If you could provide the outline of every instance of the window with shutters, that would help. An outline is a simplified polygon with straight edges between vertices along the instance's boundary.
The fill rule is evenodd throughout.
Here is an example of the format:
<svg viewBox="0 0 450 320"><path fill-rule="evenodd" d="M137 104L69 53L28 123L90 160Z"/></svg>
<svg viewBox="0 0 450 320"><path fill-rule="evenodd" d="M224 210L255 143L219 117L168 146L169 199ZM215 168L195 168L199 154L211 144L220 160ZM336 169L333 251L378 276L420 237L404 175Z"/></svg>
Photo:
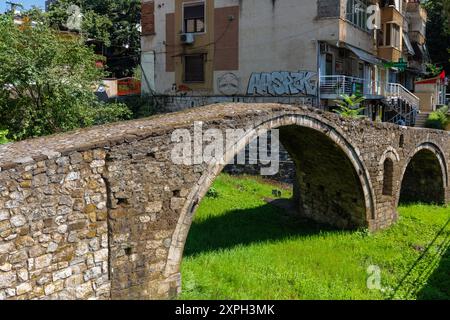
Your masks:
<svg viewBox="0 0 450 320"><path fill-rule="evenodd" d="M185 3L183 6L183 29L185 33L198 33L205 32L205 2L197 2L195 3Z"/></svg>
<svg viewBox="0 0 450 320"><path fill-rule="evenodd" d="M205 54L197 54L193 55L184 55L184 82L189 83L204 82L205 60Z"/></svg>

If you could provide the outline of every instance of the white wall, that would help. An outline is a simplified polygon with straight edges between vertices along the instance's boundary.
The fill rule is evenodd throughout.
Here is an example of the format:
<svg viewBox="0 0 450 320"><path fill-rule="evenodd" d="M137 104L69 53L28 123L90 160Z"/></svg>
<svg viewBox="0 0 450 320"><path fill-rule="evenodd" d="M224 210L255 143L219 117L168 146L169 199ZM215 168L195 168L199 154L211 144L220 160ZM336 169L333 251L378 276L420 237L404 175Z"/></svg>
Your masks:
<svg viewBox="0 0 450 320"><path fill-rule="evenodd" d="M175 72L166 72L166 47L164 43L166 36L166 26L165 21L167 13L174 13L175 9L174 0L155 0L155 30L156 34L153 36L142 37L141 44L142 52L144 53L148 51L154 51L155 60L153 64L151 63L147 64L144 62L142 66L147 76L151 73L150 68L154 68L154 90L159 93L163 93L172 87L173 83L175 83ZM145 92L147 86L143 83L143 91ZM151 0L143 0L145 3Z"/></svg>
<svg viewBox="0 0 450 320"><path fill-rule="evenodd" d="M336 18L317 20L317 0L215 0L215 7L235 6L240 5L239 56L239 70L221 71L214 71L214 91L210 94L220 94L218 87L218 80L226 73L231 73L237 77L239 85L239 94L245 94L251 74L255 72L294 71L308 71L317 72L317 39L336 45L338 39L343 38L350 43L363 49L371 44L371 39L367 34L363 37L362 31L356 29ZM175 74L171 72L165 72L165 44L165 17L166 13L174 12L174 0L155 0L155 17L156 35L142 38L142 51L155 50L155 90L159 93L169 92L175 80ZM341 28L344 23L348 28ZM343 33L342 29L346 29L348 32Z"/></svg>

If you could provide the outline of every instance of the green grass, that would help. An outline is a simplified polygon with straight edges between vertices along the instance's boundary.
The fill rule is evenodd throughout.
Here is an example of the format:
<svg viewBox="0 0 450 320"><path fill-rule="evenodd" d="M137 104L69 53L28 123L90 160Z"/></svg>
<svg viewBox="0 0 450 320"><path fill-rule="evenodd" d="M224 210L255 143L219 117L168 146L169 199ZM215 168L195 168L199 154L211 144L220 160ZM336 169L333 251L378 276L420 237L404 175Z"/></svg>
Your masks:
<svg viewBox="0 0 450 320"><path fill-rule="evenodd" d="M213 196L204 198L197 212L188 237L182 265L182 292L180 299L421 299L450 299L450 208L421 205L399 207L400 221L390 229L371 234L365 231L340 231L301 220L265 202L264 198L272 197L272 189L280 189L284 198L291 197L291 191L251 177L237 178L222 174L215 180ZM381 269L381 290L371 290L367 288L368 268L373 264Z"/></svg>

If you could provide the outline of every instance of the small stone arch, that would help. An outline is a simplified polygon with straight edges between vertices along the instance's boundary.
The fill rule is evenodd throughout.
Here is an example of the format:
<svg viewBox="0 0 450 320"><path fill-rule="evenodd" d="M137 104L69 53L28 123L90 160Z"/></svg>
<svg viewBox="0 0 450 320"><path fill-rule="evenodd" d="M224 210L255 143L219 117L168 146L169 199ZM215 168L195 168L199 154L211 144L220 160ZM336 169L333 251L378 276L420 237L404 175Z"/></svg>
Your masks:
<svg viewBox="0 0 450 320"><path fill-rule="evenodd" d="M386 158L383 164L383 185L382 194L386 196L392 196L393 194L393 185L394 167L394 163L391 158Z"/></svg>
<svg viewBox="0 0 450 320"><path fill-rule="evenodd" d="M368 225L375 217L375 198L369 173L364 163L361 159L359 150L354 146L350 142L340 130L322 120L308 115L290 114L272 117L253 126L239 142L234 147L225 151L222 162L210 164L206 172L192 189L181 211L172 239L164 274L169 279L179 279L179 267L181 263L185 243L196 208L209 189L215 179L220 173L228 162L234 158L240 151L244 149L247 143L257 137L259 130L268 130L290 126L295 126L307 128L324 134L342 150L350 161L358 177L362 189L365 208L365 219Z"/></svg>
<svg viewBox="0 0 450 320"><path fill-rule="evenodd" d="M397 206L403 198L406 202L410 198L414 198L420 201L428 202L445 203L445 191L448 187L449 182L448 177L448 171L447 162L444 153L439 146L432 142L423 142L416 147L410 154L402 171L400 177L400 188L397 199ZM422 180L426 179L428 178L428 182L433 184L436 190L431 190L435 195L426 195L425 190L414 192L414 196L408 196L408 194L412 189L413 179L416 179L415 184L423 182ZM431 171L434 175L433 177L426 177ZM430 189L432 185L428 185L426 189ZM431 168L427 165L434 166Z"/></svg>
<svg viewBox="0 0 450 320"><path fill-rule="evenodd" d="M379 163L379 167L380 177L382 177L382 183L383 181L382 190L382 195L387 196L393 196L395 188L395 178L394 180L396 169L396 164L400 161L400 157L396 150L393 147L389 146L384 152L381 157Z"/></svg>

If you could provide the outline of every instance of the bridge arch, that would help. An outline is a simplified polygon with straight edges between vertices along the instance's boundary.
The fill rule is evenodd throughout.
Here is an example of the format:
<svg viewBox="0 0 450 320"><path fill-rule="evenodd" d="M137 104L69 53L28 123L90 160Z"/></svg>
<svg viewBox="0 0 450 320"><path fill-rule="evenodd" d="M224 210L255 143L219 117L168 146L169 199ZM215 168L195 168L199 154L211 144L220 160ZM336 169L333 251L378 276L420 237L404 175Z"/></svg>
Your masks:
<svg viewBox="0 0 450 320"><path fill-rule="evenodd" d="M224 161L220 163L212 163L201 177L198 183L192 188L182 209L174 232L172 236L172 242L169 249L168 258L164 273L167 278L177 279L179 276L179 272L185 244L195 212L201 200L206 194L215 179L220 173L228 162L232 160L249 142L258 137L258 131L263 130L280 129L281 143L285 144L288 137L283 138L283 134L288 134L299 130L298 133L314 134L315 138L322 137L322 142L325 142L332 146L345 157L353 170L361 192L361 201L364 207L364 215L362 223L367 227L370 221L375 219L375 211L376 209L374 193L369 173L365 165L360 156L360 152L340 130L325 120L314 116L294 114L284 114L277 116L271 117L251 127L233 148L228 149L224 153ZM291 155L297 151L284 145Z"/></svg>
<svg viewBox="0 0 450 320"><path fill-rule="evenodd" d="M401 202L411 202L416 201L420 202L441 204L445 203L445 191L448 187L449 182L448 177L448 171L447 162L444 153L439 146L432 142L421 142L408 157L400 176L400 188L397 199L397 205Z"/></svg>
<svg viewBox="0 0 450 320"><path fill-rule="evenodd" d="M379 174L383 183L382 190L382 196L393 196L395 188L395 181L394 177L396 176L396 172L398 172L398 164L400 161L400 157L397 151L393 147L389 146L382 155L378 164L379 168Z"/></svg>

